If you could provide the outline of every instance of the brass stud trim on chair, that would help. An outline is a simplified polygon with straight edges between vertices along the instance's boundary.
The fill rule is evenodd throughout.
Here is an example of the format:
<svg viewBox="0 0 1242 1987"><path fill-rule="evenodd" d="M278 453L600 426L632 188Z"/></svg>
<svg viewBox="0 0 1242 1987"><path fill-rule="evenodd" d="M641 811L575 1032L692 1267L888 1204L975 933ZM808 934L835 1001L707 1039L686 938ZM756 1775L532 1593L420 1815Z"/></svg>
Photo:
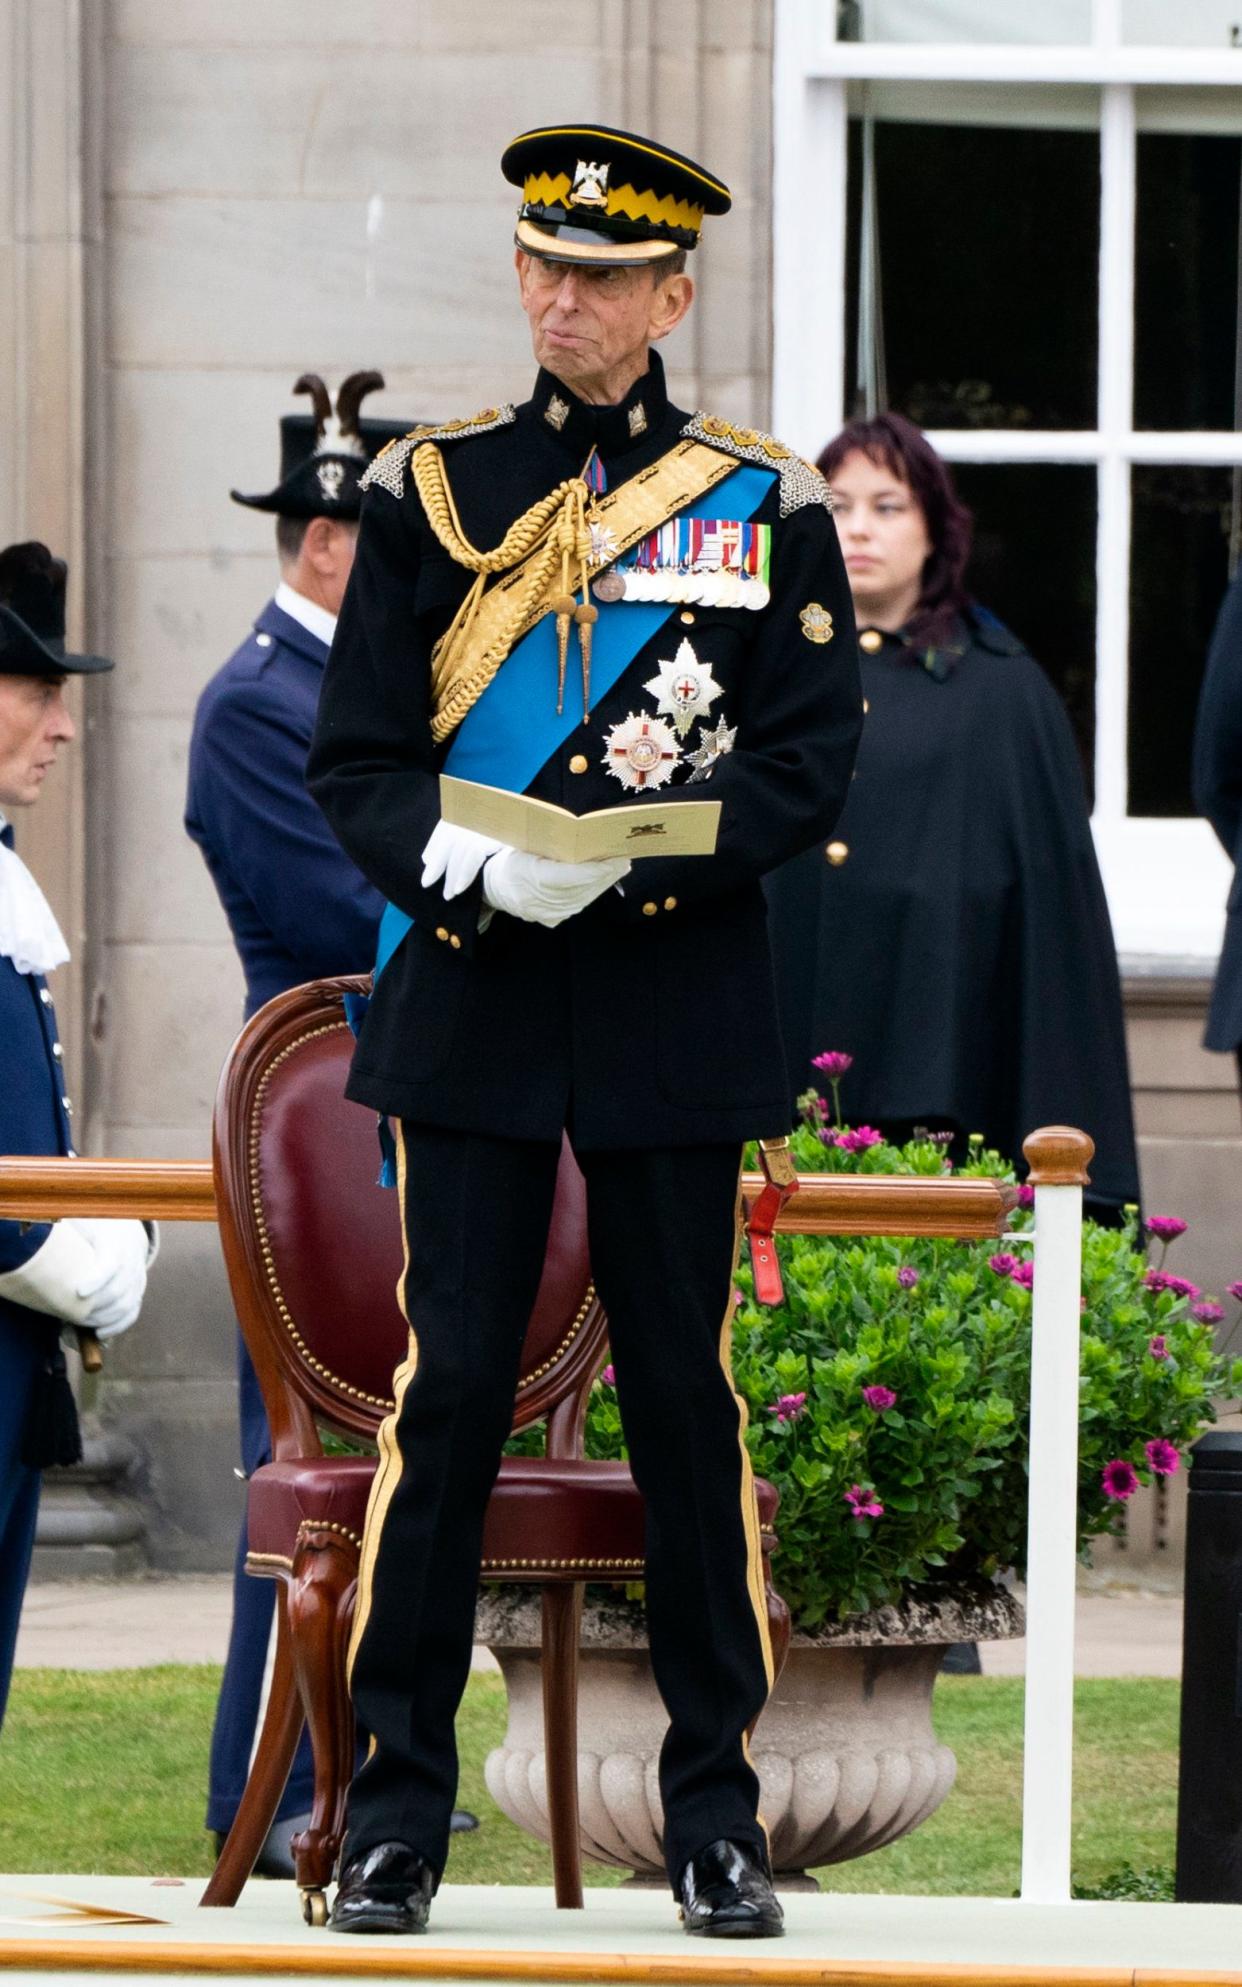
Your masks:
<svg viewBox="0 0 1242 1987"><path fill-rule="evenodd" d="M244 1562L246 1570L261 1567L278 1567L291 1573L293 1568L293 1560L284 1555L275 1553L265 1553L248 1550Z"/></svg>
<svg viewBox="0 0 1242 1987"><path fill-rule="evenodd" d="M303 1518L298 1525L298 1539L307 1531L325 1531L342 1537L360 1551L362 1546L362 1537L352 1530L336 1522L315 1518Z"/></svg>
<svg viewBox="0 0 1242 1987"><path fill-rule="evenodd" d="M642 1558L610 1558L590 1557L581 1559L563 1558L485 1558L482 1562L482 1571L526 1570L531 1571L582 1571L586 1573L597 1571L640 1573L644 1570L645 1562Z"/></svg>
<svg viewBox="0 0 1242 1987"><path fill-rule="evenodd" d="M595 1300L595 1287L592 1281L587 1287L582 1303L566 1335L549 1358L520 1379L517 1389L518 1396L555 1367L572 1346L583 1326Z"/></svg>

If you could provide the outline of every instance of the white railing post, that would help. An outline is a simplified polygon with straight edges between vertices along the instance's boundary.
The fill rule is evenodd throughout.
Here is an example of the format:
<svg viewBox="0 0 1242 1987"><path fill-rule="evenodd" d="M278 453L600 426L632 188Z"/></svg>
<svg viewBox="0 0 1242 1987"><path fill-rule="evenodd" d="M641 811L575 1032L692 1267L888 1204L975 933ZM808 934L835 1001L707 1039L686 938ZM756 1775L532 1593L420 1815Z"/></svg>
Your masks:
<svg viewBox="0 0 1242 1987"><path fill-rule="evenodd" d="M1032 1326L1022 1860L1021 1894L1025 1901L1043 1904L1068 1902L1070 1893L1073 1735L1074 1631L1077 1552L1077 1482L1082 1221L1082 1191L1094 1145L1083 1132L1057 1127L1034 1132L1023 1145L1035 1191L1035 1236Z"/></svg>

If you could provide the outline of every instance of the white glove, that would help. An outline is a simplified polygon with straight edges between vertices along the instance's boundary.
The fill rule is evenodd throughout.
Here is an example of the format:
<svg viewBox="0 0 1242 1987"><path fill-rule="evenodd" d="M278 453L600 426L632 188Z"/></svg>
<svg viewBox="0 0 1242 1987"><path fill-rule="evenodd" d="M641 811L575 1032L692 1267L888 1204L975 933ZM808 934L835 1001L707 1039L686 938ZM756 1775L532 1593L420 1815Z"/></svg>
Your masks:
<svg viewBox="0 0 1242 1987"><path fill-rule="evenodd" d="M137 1317L146 1283L147 1236L142 1222L65 1219L54 1224L46 1241L23 1265L0 1276L0 1296L68 1323L91 1328L103 1340L128 1328Z"/></svg>
<svg viewBox="0 0 1242 1987"><path fill-rule="evenodd" d="M488 861L483 873L483 892L485 903L514 917L552 927L583 910L630 872L630 860L618 858L575 864L559 862L502 846Z"/></svg>
<svg viewBox="0 0 1242 1987"><path fill-rule="evenodd" d="M441 820L437 824L423 851L422 886L427 889L444 877L443 895L447 902L467 890L488 858L504 845L468 829Z"/></svg>

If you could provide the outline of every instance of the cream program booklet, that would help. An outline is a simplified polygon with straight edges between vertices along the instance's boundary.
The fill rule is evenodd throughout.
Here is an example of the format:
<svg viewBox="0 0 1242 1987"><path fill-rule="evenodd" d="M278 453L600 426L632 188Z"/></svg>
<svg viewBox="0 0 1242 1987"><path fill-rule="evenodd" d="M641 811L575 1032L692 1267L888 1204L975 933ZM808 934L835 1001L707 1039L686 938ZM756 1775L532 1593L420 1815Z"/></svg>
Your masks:
<svg viewBox="0 0 1242 1987"><path fill-rule="evenodd" d="M711 855L716 846L721 802L708 800L680 802L636 801L578 816L549 802L442 774L440 780L442 819L532 854L571 863L619 857Z"/></svg>

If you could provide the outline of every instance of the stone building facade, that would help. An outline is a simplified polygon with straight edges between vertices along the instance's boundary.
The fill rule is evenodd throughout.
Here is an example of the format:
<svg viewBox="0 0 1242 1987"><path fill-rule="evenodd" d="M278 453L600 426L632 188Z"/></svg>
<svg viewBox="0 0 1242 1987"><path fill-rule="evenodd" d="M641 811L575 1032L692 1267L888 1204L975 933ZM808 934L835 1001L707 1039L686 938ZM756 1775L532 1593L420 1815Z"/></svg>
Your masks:
<svg viewBox="0 0 1242 1987"><path fill-rule="evenodd" d="M766 427L770 392L771 6L760 0L713 8L701 0L521 0L125 0L0 0L0 412L0 542L38 534L71 559L73 630L118 659L115 676L88 686L84 738L19 833L74 939L75 960L58 987L84 1150L161 1157L206 1155L216 1072L240 1020L242 983L212 887L181 826L187 743L196 695L268 597L276 574L270 521L230 504L228 488L266 488L276 469L277 421L299 372L380 367L389 385L367 410L395 417L448 416L527 391L531 364L510 270L513 197L496 170L502 143L522 126L578 114L653 132L706 161L735 188L736 208L700 253L700 306L666 353L675 397ZM169 1230L142 1326L110 1356L98 1411L136 1444L150 1556L167 1568L225 1564L236 1531L234 1330L213 1230ZM1238 1123L1230 1069L1198 1048L1205 968L1129 983L1136 1089L1149 1200L1197 1217L1184 1267L1217 1286L1242 1268Z"/></svg>

